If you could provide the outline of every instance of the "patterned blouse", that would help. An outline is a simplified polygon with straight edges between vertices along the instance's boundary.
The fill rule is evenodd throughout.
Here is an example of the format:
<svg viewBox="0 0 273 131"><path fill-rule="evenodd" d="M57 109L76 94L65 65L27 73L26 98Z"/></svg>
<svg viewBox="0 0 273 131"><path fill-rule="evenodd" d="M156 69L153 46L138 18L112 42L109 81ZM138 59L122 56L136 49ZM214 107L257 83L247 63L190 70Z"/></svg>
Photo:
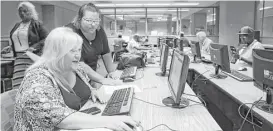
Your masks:
<svg viewBox="0 0 273 131"><path fill-rule="evenodd" d="M27 71L16 96L16 101L14 109L15 115L14 113L15 120L14 131L49 131L58 130L57 125L64 119L71 114L78 111L70 108L65 104L63 97L59 88L56 81L54 80L53 76L45 65L41 65ZM81 79L89 86L92 91L93 89L88 82L90 80L87 75L84 71L80 63L76 72Z"/></svg>

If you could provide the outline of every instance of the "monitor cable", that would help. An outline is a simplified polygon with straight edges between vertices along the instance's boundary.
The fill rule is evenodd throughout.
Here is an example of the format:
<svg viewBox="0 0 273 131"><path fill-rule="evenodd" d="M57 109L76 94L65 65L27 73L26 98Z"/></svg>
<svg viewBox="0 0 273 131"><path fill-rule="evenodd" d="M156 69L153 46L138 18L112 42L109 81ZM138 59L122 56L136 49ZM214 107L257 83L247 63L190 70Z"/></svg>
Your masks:
<svg viewBox="0 0 273 131"><path fill-rule="evenodd" d="M189 96L193 96L198 98L204 103L202 103L189 99L188 100L192 101L197 103L204 104L205 108L207 105L205 101L201 96L195 95L184 93L182 93Z"/></svg>
<svg viewBox="0 0 273 131"><path fill-rule="evenodd" d="M169 106L161 105L149 102L135 97L132 97L135 99L143 102L149 104L160 107L171 107L173 106ZM192 101L198 104L193 104L186 106L188 107L198 105L202 105L203 107L203 104L199 102L189 99L187 100ZM175 107L174 109L176 109ZM194 96L194 95L193 94L193 96Z"/></svg>
<svg viewBox="0 0 273 131"><path fill-rule="evenodd" d="M169 127L168 125L164 124L160 124L158 125L151 128L152 129L144 130L145 131L150 131L160 126L165 126L166 127L171 131L177 131L179 130L175 130Z"/></svg>
<svg viewBox="0 0 273 131"><path fill-rule="evenodd" d="M192 88L193 86L195 81L201 76L211 70L206 70L206 71L198 75L193 81L191 85Z"/></svg>
<svg viewBox="0 0 273 131"><path fill-rule="evenodd" d="M238 131L241 131L245 122L247 121L248 122L251 124L252 124L254 131L255 131L255 129L254 125L260 128L263 128L258 125L254 123L253 122L253 116L252 111L253 107L264 97L262 97L257 101L256 101L253 103L244 103L239 106L238 111L239 114L242 119L244 119ZM240 110L243 105L247 105L245 104L251 104L251 106L249 110L248 110L246 115L244 118L242 115L240 111ZM252 121L247 120L247 117L250 112L251 112L251 117Z"/></svg>

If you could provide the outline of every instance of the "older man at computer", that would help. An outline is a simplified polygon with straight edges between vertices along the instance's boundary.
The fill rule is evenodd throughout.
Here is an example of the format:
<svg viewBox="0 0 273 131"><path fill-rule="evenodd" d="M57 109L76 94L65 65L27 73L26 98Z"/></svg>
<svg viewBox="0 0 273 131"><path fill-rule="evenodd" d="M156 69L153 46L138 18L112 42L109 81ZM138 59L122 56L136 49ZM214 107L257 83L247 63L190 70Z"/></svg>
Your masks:
<svg viewBox="0 0 273 131"><path fill-rule="evenodd" d="M210 39L208 37L207 39L206 33L202 31L201 31L197 33L196 36L199 42L201 49L201 53L204 54L210 54L210 44L214 42Z"/></svg>
<svg viewBox="0 0 273 131"><path fill-rule="evenodd" d="M237 50L238 52L239 53L235 55L235 58L240 59L235 63L238 64L242 64L246 63L251 64L253 60L252 55L252 50L255 49L264 49L264 48L261 43L254 38L254 31L251 27L247 26L243 26L245 27L242 27L239 33L238 32L241 42L240 42Z"/></svg>

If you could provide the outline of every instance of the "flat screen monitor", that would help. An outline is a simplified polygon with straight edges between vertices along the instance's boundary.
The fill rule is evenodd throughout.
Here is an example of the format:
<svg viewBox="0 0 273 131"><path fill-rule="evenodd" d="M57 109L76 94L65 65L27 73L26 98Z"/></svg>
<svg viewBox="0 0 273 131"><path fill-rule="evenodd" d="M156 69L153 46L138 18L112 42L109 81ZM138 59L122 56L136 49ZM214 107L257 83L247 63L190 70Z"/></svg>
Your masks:
<svg viewBox="0 0 273 131"><path fill-rule="evenodd" d="M163 99L163 104L176 108L182 108L188 106L189 103L188 100L182 97L183 92L184 92L186 80L187 78L189 65L189 61L190 61L188 56L182 52L176 49L173 52L171 62L170 71L168 77L168 86L171 93L171 96Z"/></svg>
<svg viewBox="0 0 273 131"><path fill-rule="evenodd" d="M8 52L2 52L3 48L8 47L6 46L10 46L10 39L8 38L5 38L1 39L1 57L8 57L9 58L14 56L13 51L11 50Z"/></svg>
<svg viewBox="0 0 273 131"><path fill-rule="evenodd" d="M195 41L191 41L190 47L191 45L191 51L194 57L193 62L194 63L200 62L196 60L199 59L200 60L201 59L201 55L200 46L199 42Z"/></svg>
<svg viewBox="0 0 273 131"><path fill-rule="evenodd" d="M258 108L270 113L273 113L273 101L272 103L273 96L272 98L273 92L273 52L272 50L254 49L253 50L253 62L252 67L253 65L253 71L254 85L265 91L266 91L267 94L266 101L260 101L257 105Z"/></svg>
<svg viewBox="0 0 273 131"><path fill-rule="evenodd" d="M222 75L224 74L219 73L219 69L221 69L221 70L226 72L231 73L230 66L229 56L228 47L227 45L217 44L214 43L210 45L210 54L212 63L215 65L215 74L211 74L210 76L215 78L222 79L226 78L228 76Z"/></svg>
<svg viewBox="0 0 273 131"><path fill-rule="evenodd" d="M183 40L178 38L176 39L177 43L176 41L177 45L177 48L181 51L183 51L183 45L184 47L183 42Z"/></svg>
<svg viewBox="0 0 273 131"><path fill-rule="evenodd" d="M160 62L160 66L161 72L157 73L156 74L156 75L161 76L165 76L166 74L166 70L167 66L166 68L167 64L169 51L169 46L168 45L163 43L161 46L162 46L161 49Z"/></svg>
<svg viewBox="0 0 273 131"><path fill-rule="evenodd" d="M166 43L169 47L173 48L174 44L174 39L172 38L166 38Z"/></svg>

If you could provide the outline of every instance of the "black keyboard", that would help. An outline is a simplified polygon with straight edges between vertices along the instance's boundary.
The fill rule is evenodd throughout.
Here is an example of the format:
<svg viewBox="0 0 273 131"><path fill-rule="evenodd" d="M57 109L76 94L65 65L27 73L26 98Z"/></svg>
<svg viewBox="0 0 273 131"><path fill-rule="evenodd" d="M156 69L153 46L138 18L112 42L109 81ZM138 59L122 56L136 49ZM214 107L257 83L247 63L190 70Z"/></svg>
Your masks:
<svg viewBox="0 0 273 131"><path fill-rule="evenodd" d="M244 82L253 81L253 78L250 77L239 72L235 70L231 70L231 73L228 73L223 71L223 73L231 77L232 77L237 80Z"/></svg>
<svg viewBox="0 0 273 131"><path fill-rule="evenodd" d="M136 66L132 66L134 67L125 68L122 73L120 77L120 79L130 78L134 78L136 75L137 67Z"/></svg>
<svg viewBox="0 0 273 131"><path fill-rule="evenodd" d="M130 88L119 89L119 90L114 91L103 112L102 115L104 116L121 115L126 115L130 112L132 100L133 98L134 88L130 87Z"/></svg>

